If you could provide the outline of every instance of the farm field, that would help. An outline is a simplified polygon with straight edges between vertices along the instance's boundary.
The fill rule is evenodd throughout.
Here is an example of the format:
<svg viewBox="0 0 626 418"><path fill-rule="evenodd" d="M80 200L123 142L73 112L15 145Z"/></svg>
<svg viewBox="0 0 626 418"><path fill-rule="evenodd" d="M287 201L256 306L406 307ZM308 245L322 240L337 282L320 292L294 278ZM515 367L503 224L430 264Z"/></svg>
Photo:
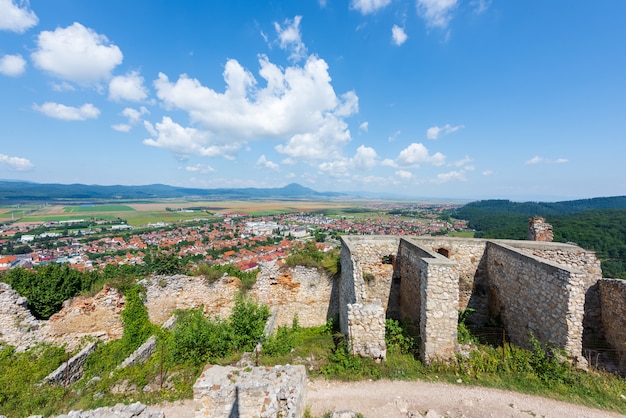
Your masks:
<svg viewBox="0 0 626 418"><path fill-rule="evenodd" d="M215 213L243 213L256 216L268 216L276 214L299 212L318 212L325 211L336 213L352 209L364 202L308 201L286 201L273 200L251 201L168 201L142 202L127 202L123 204L107 204L87 203L79 205L49 205L45 206L37 205L30 207L8 207L0 208L0 221L33 222L45 222L75 219L97 219L110 221L118 219L125 220L130 226L141 226L151 223L162 222L171 223L177 221L208 217Z"/></svg>

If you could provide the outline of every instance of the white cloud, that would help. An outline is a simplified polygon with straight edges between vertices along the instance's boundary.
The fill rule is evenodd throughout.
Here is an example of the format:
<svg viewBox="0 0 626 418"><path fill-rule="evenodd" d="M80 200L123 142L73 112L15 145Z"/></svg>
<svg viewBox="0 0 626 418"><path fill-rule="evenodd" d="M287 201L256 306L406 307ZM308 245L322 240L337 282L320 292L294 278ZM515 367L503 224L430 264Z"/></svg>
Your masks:
<svg viewBox="0 0 626 418"><path fill-rule="evenodd" d="M116 101L122 100L135 101L140 101L146 99L148 95L148 91L143 84L144 80L137 71L133 71L124 76L116 76L110 81L109 88L109 99Z"/></svg>
<svg viewBox="0 0 626 418"><path fill-rule="evenodd" d="M165 149L169 151L180 159L184 159L192 154L208 157L216 157L220 156L232 159L234 154L241 146L239 143L221 144L216 144L211 141L212 138L210 133L193 128L188 127L186 128L172 121L170 117L164 116L161 123L156 123L154 126L145 120L144 125L148 131L155 139L149 138L143 140L143 144Z"/></svg>
<svg viewBox="0 0 626 418"><path fill-rule="evenodd" d="M266 159L265 155L261 155L261 157L257 160L256 165L259 167L267 168L273 170L278 170L279 166L279 165L273 162Z"/></svg>
<svg viewBox="0 0 626 418"><path fill-rule="evenodd" d="M128 118L129 123L134 124L139 123L137 122L141 121L141 116L151 113L143 106L141 106L139 110L137 110L133 108L128 107L126 108L122 111L122 115Z"/></svg>
<svg viewBox="0 0 626 418"><path fill-rule="evenodd" d="M36 104L33 106L34 110L38 111L52 118L70 121L76 121L90 119L94 119L98 117L101 111L92 104L88 103L83 105L79 108L52 102L47 102L41 105Z"/></svg>
<svg viewBox="0 0 626 418"><path fill-rule="evenodd" d="M363 14L373 13L387 6L392 0L351 0L351 4L350 7L357 10Z"/></svg>
<svg viewBox="0 0 626 418"><path fill-rule="evenodd" d="M447 27L449 22L452 18L452 12L456 7L458 3L458 0L417 0L417 9L420 16L425 20L428 27L436 27L444 29Z"/></svg>
<svg viewBox="0 0 626 418"><path fill-rule="evenodd" d="M442 166L445 162L445 157L442 153L438 152L432 155L429 152L423 144L419 143L411 143L408 147L401 151L395 162L398 166L405 167L419 167L420 164L429 163L437 166Z"/></svg>
<svg viewBox="0 0 626 418"><path fill-rule="evenodd" d="M193 137L201 141L197 147L183 147L186 151L201 150L211 141L222 143L241 143L249 140L270 139L287 139L287 143L276 146L277 151L290 157L317 160L333 158L340 154L341 147L351 140L350 133L344 118L358 111L358 98L353 91L337 96L332 86L327 64L324 60L311 55L302 66L295 65L283 69L270 62L266 56L259 56L260 69L259 73L266 86L259 86L255 77L235 60L227 61L223 75L226 86L223 94L201 84L198 80L181 75L176 82L170 82L166 75L160 74L154 84L158 97L167 109L180 109L188 112L192 123L205 134L196 133Z"/></svg>
<svg viewBox="0 0 626 418"><path fill-rule="evenodd" d="M378 157L376 152L373 148L362 145L357 149L356 154L352 160L355 168L359 170L370 170L376 165L376 161Z"/></svg>
<svg viewBox="0 0 626 418"><path fill-rule="evenodd" d="M59 83L52 83L51 86L53 91L61 92L70 91L75 91L75 87L71 84L65 81L63 81Z"/></svg>
<svg viewBox="0 0 626 418"><path fill-rule="evenodd" d="M363 132L367 132L368 130L369 124L367 121L362 123L359 126L359 130Z"/></svg>
<svg viewBox="0 0 626 418"><path fill-rule="evenodd" d="M404 170L397 170L395 173L398 177L404 180L409 180L413 178L413 174L411 172Z"/></svg>
<svg viewBox="0 0 626 418"><path fill-rule="evenodd" d="M462 170L458 171L450 171L452 172L438 174L435 180L434 179L434 183L446 183L452 181L466 181L465 172Z"/></svg>
<svg viewBox="0 0 626 418"><path fill-rule="evenodd" d="M32 10L30 10L28 1L20 0L0 0L0 30L4 30L22 33L28 29L38 24L38 18Z"/></svg>
<svg viewBox="0 0 626 418"><path fill-rule="evenodd" d="M462 125L454 126L447 124L442 127L435 126L427 129L427 133L426 134L428 139L432 139L433 140L438 139L441 134L446 135L457 131L465 127Z"/></svg>
<svg viewBox="0 0 626 418"><path fill-rule="evenodd" d="M19 171L25 171L30 169L35 166L27 159L19 157L11 157L4 154L0 154L0 164L5 165L14 170Z"/></svg>
<svg viewBox="0 0 626 418"><path fill-rule="evenodd" d="M58 28L54 31L42 31L37 37L37 50L30 55L37 67L61 79L70 81L85 85L109 79L114 68L122 62L123 54L117 46L110 43L106 36L98 34L90 29L76 22L66 28Z"/></svg>
<svg viewBox="0 0 626 418"><path fill-rule="evenodd" d="M277 22L274 23L275 29L278 35L279 44L282 49L291 51L290 59L294 61L298 61L306 57L306 48L302 40L299 26L302 18L302 16L295 16L293 20L287 19L284 21L285 27L281 27Z"/></svg>
<svg viewBox="0 0 626 418"><path fill-rule="evenodd" d="M401 131L397 130L392 136L388 137L388 142L394 142L396 139L401 133Z"/></svg>
<svg viewBox="0 0 626 418"><path fill-rule="evenodd" d="M397 166L396 162L394 160L390 159L387 158L387 159L382 160L380 164L381 166L388 167L396 168Z"/></svg>
<svg viewBox="0 0 626 418"><path fill-rule="evenodd" d="M481 14L489 8L491 4L491 0L473 0L470 2L470 6L474 8L474 9L477 14Z"/></svg>
<svg viewBox="0 0 626 418"><path fill-rule="evenodd" d="M122 132L129 132L132 128L132 126L137 124L142 120L142 116L151 113L142 105L139 110L133 108L127 107L120 113L128 119L127 123L121 124L111 125L112 129Z"/></svg>
<svg viewBox="0 0 626 418"><path fill-rule="evenodd" d="M187 166L186 165L185 170L189 172L194 172L202 174L210 174L215 172L215 169L210 166L201 164L197 164L193 166Z"/></svg>
<svg viewBox="0 0 626 418"><path fill-rule="evenodd" d="M473 160L468 156L465 156L464 158L458 161L452 163L451 165L458 167L461 167L467 164Z"/></svg>
<svg viewBox="0 0 626 418"><path fill-rule="evenodd" d="M26 66L26 62L20 54L14 55L5 55L0 58L0 73L8 76L15 77L20 76L24 71Z"/></svg>
<svg viewBox="0 0 626 418"><path fill-rule="evenodd" d="M131 125L127 124L114 124L116 125L112 125L111 128L117 131L122 132L128 132L132 129Z"/></svg>
<svg viewBox="0 0 626 418"><path fill-rule="evenodd" d="M402 45L407 39L408 37L404 29L398 26L399 25L394 25L392 28L392 38L394 43L398 46Z"/></svg>
<svg viewBox="0 0 626 418"><path fill-rule="evenodd" d="M494 174L495 173L491 170L486 170L481 173L481 174L485 176L489 176Z"/></svg>
<svg viewBox="0 0 626 418"><path fill-rule="evenodd" d="M567 159L561 158L553 159L549 159L538 156L535 156L529 160L525 161L527 165L541 164L541 163L548 164L561 164L566 163L569 161Z"/></svg>

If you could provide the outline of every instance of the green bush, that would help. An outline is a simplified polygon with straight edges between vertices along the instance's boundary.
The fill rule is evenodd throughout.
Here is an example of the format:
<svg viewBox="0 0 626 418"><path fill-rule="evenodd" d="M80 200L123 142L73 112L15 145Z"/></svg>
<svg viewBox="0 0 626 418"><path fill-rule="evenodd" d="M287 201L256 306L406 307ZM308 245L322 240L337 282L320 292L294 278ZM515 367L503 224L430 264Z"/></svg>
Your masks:
<svg viewBox="0 0 626 418"><path fill-rule="evenodd" d="M410 336L405 328L401 325L399 321L391 319L386 320L385 340L388 351L396 351L402 354L417 354L418 348L418 344L414 337Z"/></svg>
<svg viewBox="0 0 626 418"><path fill-rule="evenodd" d="M200 310L190 310L177 313L177 321L175 326L172 330L171 337L168 341L169 349L173 363L179 363L190 364L198 366L203 364L212 359L224 357L233 351L234 337L233 330L229 323L218 318L211 320L207 319Z"/></svg>
<svg viewBox="0 0 626 418"><path fill-rule="evenodd" d="M236 348L241 351L251 351L263 336L266 320L270 317L269 308L265 305L259 305L251 299L246 299L242 294L238 294L229 321L234 333Z"/></svg>
<svg viewBox="0 0 626 418"><path fill-rule="evenodd" d="M241 291L245 292L252 288L256 281L258 273L258 269L254 269L249 271L242 271L237 267L231 264L219 265L212 265L204 263L199 265L194 269L193 274L204 277L207 283L214 283L226 274L227 276L236 277L240 280L239 287Z"/></svg>

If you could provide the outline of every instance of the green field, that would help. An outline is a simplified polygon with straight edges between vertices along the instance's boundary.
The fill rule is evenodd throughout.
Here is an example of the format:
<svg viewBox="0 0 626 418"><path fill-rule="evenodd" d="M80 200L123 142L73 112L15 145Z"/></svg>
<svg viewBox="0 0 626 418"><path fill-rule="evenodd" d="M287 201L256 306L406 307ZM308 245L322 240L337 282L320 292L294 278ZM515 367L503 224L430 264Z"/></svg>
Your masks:
<svg viewBox="0 0 626 418"><path fill-rule="evenodd" d="M136 211L132 207L125 205L81 205L77 206L66 206L63 211L66 213L92 213L109 212L132 211Z"/></svg>

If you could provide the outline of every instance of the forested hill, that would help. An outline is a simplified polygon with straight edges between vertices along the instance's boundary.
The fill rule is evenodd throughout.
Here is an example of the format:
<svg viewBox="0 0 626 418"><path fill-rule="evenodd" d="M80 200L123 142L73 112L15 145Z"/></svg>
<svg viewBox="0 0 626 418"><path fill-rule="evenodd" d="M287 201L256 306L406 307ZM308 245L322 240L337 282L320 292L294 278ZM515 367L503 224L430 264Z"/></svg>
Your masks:
<svg viewBox="0 0 626 418"><path fill-rule="evenodd" d="M527 239L528 219L533 216L543 216L554 228L554 240L558 242L574 242L583 248L594 250L602 262L603 276L608 277L617 277L626 279L626 196L620 196L549 203L543 202L513 202L506 200L488 200L473 202L458 209L454 216L461 219L467 219L469 227L477 230L475 237L492 238Z"/></svg>

